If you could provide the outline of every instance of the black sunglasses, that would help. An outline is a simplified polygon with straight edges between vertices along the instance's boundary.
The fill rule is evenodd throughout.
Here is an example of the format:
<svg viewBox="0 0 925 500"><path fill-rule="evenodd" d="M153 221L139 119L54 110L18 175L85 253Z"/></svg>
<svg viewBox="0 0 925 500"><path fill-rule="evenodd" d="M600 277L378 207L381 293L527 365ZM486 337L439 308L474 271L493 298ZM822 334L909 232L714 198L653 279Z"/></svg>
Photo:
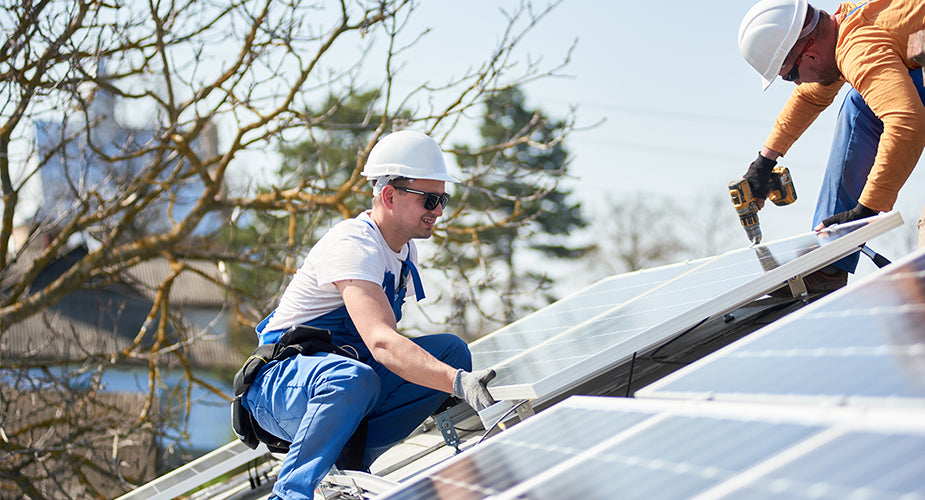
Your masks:
<svg viewBox="0 0 925 500"><path fill-rule="evenodd" d="M799 54L793 65L791 69L783 78L785 81L789 81L793 82L799 79L799 65L801 61L804 54L809 47L813 45L814 41L814 37L810 37L809 41L808 41Z"/></svg>
<svg viewBox="0 0 925 500"><path fill-rule="evenodd" d="M445 208L449 200L449 195L446 193L442 193L426 192L405 187L393 186L395 189L409 193L419 195L425 197L424 204L424 208L427 210L432 210L436 208L438 204L443 208Z"/></svg>

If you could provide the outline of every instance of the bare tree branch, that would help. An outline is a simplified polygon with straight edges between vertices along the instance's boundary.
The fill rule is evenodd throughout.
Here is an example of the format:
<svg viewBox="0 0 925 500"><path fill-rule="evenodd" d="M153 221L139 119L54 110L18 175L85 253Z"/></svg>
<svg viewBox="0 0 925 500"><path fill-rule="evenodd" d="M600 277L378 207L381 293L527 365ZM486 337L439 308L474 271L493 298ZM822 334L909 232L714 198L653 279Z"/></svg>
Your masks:
<svg viewBox="0 0 925 500"><path fill-rule="evenodd" d="M456 128L472 126L471 112L493 93L542 78L556 77L569 59L545 67L541 59L519 60L516 52L558 1L537 10L527 1L505 15L508 26L484 62L445 82L426 82L402 93L395 81L430 32L410 29L418 5L412 0L313 2L250 0L184 2L145 0L52 2L48 0L6 0L0 15L0 28L6 37L0 46L0 187L3 196L0 223L0 396L0 496L103 498L115 496L155 473L151 451L157 441L184 435L196 389L227 399L227 393L199 373L193 352L211 336L191 325L179 300L184 279L195 276L227 291L234 315L250 327L273 298L202 271L190 262L201 261L290 274L310 237L332 219L352 217L371 195L360 174L374 142L391 130L414 127L446 139ZM350 130L365 134L348 159L314 170L330 174L279 179L259 189L241 188L240 174L275 173L280 146L305 140L319 144ZM484 229L528 223L531 217L516 210L504 218L466 227L466 193L435 241L465 237L477 247ZM487 158L523 144L539 149L556 146L572 128L571 122L555 139L539 140L534 132L544 124L538 115L504 143L467 153ZM281 241L260 234L256 244L235 246L231 237L260 215L278 217L285 228ZM144 388L123 402L105 390L104 375L126 369L143 371ZM367 90L376 91L376 104L349 122L334 121L352 97ZM140 297L133 269L156 262L168 263L159 281ZM522 199L539 200L555 186L539 185ZM493 167L489 162L470 174L470 188ZM373 66L385 76L371 85L363 75ZM74 308L94 318L75 320ZM322 106L327 95L339 97Z"/></svg>

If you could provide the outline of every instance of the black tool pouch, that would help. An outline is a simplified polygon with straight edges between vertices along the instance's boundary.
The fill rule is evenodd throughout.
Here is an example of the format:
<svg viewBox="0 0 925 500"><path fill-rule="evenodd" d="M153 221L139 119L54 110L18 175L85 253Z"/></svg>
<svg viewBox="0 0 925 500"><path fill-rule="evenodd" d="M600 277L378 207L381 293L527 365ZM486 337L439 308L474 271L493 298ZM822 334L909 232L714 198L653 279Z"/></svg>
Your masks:
<svg viewBox="0 0 925 500"><path fill-rule="evenodd" d="M308 356L321 352L335 352L350 355L333 345L330 331L303 325L298 325L285 332L276 344L267 344L258 347L235 375L233 385L235 397L232 403L232 426L237 437L249 447L255 449L261 441L265 443L271 452L282 453L288 452L290 443L275 436L261 428L254 418L243 405L242 398L256 378L262 368L271 361L284 359L299 354Z"/></svg>

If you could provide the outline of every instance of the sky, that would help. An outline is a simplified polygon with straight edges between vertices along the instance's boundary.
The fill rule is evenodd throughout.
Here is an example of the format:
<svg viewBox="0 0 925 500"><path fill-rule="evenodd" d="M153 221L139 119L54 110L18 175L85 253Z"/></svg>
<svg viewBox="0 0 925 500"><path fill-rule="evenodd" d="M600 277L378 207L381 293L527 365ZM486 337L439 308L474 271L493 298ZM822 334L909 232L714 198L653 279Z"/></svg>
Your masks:
<svg viewBox="0 0 925 500"><path fill-rule="evenodd" d="M724 222L741 232L741 245L748 244L729 201L727 183L740 177L755 157L794 84L778 80L766 92L761 89L760 76L739 55L736 40L739 23L753 2L749 0L701 2L666 0L658 3L591 0L563 0L527 34L514 55L522 61L538 60L546 67L556 66L574 45L570 62L558 72L563 76L531 82L523 88L530 107L539 108L552 118L563 117L574 107L579 130L571 132L565 146L572 154L570 187L592 220L602 218L607 202L642 193L656 201L668 196L684 210L677 216L677 228L709 209L712 199L729 204ZM427 34L401 55L404 61L395 85L407 92L426 82L439 86L488 60L506 26L506 12L513 12L525 0L472 0L457 2L428 0L417 3L404 32ZM839 97L779 163L790 168L799 201L787 207L768 206L758 214L765 242L810 230L812 215L834 128ZM906 221L905 227L870 245L894 260L909 249L917 218L925 204L925 169L918 168L903 188L896 206ZM366 59L370 87L381 85L383 63L373 56ZM271 164L244 153L235 168L240 172L255 172L254 163ZM331 59L347 67L356 55L348 45ZM475 130L462 130L450 140L475 140ZM822 0L813 4L831 13L838 6L832 0ZM324 25L322 13L307 22ZM862 260L862 272L876 269ZM540 0L534 4L540 10L548 4Z"/></svg>
<svg viewBox="0 0 925 500"><path fill-rule="evenodd" d="M708 201L719 199L728 204L726 224L739 227L728 197L728 183L742 175L771 130L771 125L794 85L778 80L766 91L761 90L760 77L739 55L736 40L740 20L753 2L749 0L701 2L666 0L658 3L591 0L563 0L528 34L514 54L521 60L539 60L547 67L557 65L574 45L571 60L558 77L535 81L523 87L530 107L541 108L549 117L563 117L574 106L579 129L571 133L565 145L572 155L568 185L593 219L602 217L606 201L643 193L655 200L667 195L685 210L678 214L678 225L708 209ZM507 23L504 11L513 12L524 0L472 0L457 2L428 0L418 3L405 29L410 35L428 31L421 41L402 53L404 62L396 85L408 91L427 81L437 86L488 60ZM765 242L810 230L811 219L832 136L839 98L798 141L780 164L789 167L800 199L790 207L767 206L759 215ZM907 226L884 237L887 241L874 248L889 256L891 247L906 249L925 200L925 168L916 169L900 194L896 207L902 212ZM380 85L382 62L372 57L366 59L371 87ZM271 164L243 153L236 167L238 172L255 172L254 163ZM348 46L332 59L347 66L355 55ZM832 0L821 0L813 5L830 12L838 6ZM535 3L539 10L547 4L541 0ZM748 244L742 230L741 244Z"/></svg>
<svg viewBox="0 0 925 500"><path fill-rule="evenodd" d="M696 2L669 0L658 3L566 0L552 11L525 40L518 54L540 57L550 65L562 59L573 42L577 40L571 62L561 71L570 77L541 80L524 87L529 104L553 116L564 116L570 106L577 106L578 126L602 125L571 133L566 146L574 156L570 167L575 195L592 211L602 208L602 200L641 192L669 196L689 211L705 210L704 201L718 196L728 201L728 182L742 175L768 135L775 118L794 86L779 79L766 91L762 91L760 76L742 59L737 46L737 30L752 1ZM493 47L505 23L499 8L511 8L519 2L476 0L464 2L424 2L418 9L415 21L432 30L419 50L427 64L408 64L401 78L408 84L460 73L464 65L477 65ZM778 164L790 167L799 200L786 208L769 205L759 214L765 242L811 230L812 216L832 137L840 95ZM903 189L896 206L905 218L904 235L888 235L870 245L894 260L902 255L925 201L925 168L917 168ZM826 1L813 4L830 13L838 7L835 2ZM730 201L728 224L739 224ZM859 275L877 269L862 262ZM679 227L688 215L678 214ZM749 244L742 231L742 246Z"/></svg>

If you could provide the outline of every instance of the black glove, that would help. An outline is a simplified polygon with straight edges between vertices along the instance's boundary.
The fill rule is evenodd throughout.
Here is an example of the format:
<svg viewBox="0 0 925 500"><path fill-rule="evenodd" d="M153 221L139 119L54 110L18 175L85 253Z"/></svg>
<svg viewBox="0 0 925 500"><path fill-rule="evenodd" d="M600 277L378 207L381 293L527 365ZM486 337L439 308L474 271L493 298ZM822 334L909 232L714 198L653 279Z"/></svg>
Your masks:
<svg viewBox="0 0 925 500"><path fill-rule="evenodd" d="M858 203L853 209L843 212L837 214L827 218L822 221L822 226L827 227L834 224L840 224L857 220L876 215L879 213Z"/></svg>
<svg viewBox="0 0 925 500"><path fill-rule="evenodd" d="M743 178L748 181L753 196L761 200L766 198L770 187L769 180L773 169L776 165L778 161L765 158L759 153L757 159L751 163Z"/></svg>
<svg viewBox="0 0 925 500"><path fill-rule="evenodd" d="M487 383L493 379L496 375L495 371L490 369L473 372L468 372L461 369L456 372L456 374L453 385L453 395L464 400L473 408L478 412L496 403L487 389Z"/></svg>

